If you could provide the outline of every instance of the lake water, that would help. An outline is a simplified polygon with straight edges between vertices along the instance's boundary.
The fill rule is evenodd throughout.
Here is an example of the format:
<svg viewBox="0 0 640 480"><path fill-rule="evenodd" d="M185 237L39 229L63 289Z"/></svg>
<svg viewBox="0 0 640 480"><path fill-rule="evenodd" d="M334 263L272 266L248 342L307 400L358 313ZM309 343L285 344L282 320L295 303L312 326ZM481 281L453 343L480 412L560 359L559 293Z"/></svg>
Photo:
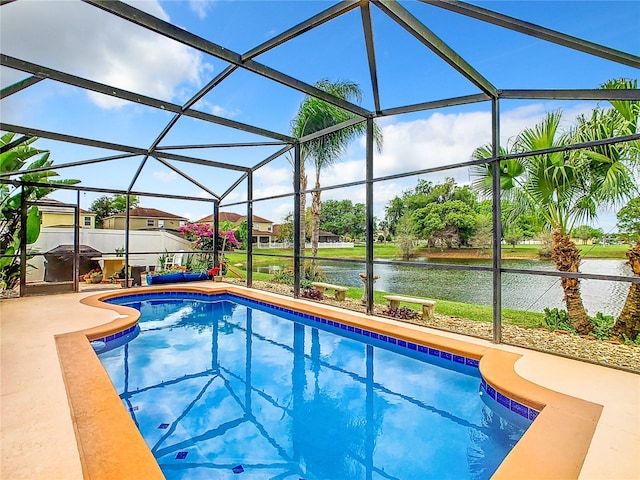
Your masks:
<svg viewBox="0 0 640 480"><path fill-rule="evenodd" d="M490 306L492 302L492 272L422 268L394 265L374 265L374 274L380 276L373 288L378 290L400 294ZM564 308L563 293L559 277L503 273L502 291L503 307L529 311L542 312L545 307ZM583 300L589 314L594 316L597 312L617 316L622 308L629 289L629 283L597 280L581 280L581 289ZM322 261L320 265L330 283L355 287L363 287L359 275L365 270L364 264ZM632 276L631 270L624 260L588 259L581 263L581 272L595 274ZM555 271L554 265L550 261L528 260L502 260L503 268ZM422 258L414 261L446 265L491 266L491 259L458 259ZM258 267L256 271L264 272L273 271L273 267Z"/></svg>

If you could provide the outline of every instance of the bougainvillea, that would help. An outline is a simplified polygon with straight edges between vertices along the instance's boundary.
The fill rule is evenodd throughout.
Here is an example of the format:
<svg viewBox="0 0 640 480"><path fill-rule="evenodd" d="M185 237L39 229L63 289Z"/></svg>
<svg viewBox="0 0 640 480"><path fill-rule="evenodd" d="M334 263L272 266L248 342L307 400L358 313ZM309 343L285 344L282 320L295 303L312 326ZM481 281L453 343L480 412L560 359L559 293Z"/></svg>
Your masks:
<svg viewBox="0 0 640 480"><path fill-rule="evenodd" d="M212 225L208 223L191 223L180 227L179 230L188 240L194 242L194 247L199 250L208 251L213 250L213 232ZM223 252L228 244L238 248L241 244L236 239L232 230L227 231L218 231L218 237L220 238Z"/></svg>

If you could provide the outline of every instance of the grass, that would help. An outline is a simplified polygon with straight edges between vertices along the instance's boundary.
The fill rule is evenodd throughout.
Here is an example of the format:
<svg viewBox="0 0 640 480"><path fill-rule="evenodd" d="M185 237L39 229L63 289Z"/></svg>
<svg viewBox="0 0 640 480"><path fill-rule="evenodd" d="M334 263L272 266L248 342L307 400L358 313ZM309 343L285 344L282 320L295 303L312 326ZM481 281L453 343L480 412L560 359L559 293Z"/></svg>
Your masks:
<svg viewBox="0 0 640 480"><path fill-rule="evenodd" d="M492 306L475 305L438 299L433 299L437 302L437 311L441 314L454 317L460 317L476 321L487 322L493 322ZM629 245L577 245L584 258L597 259L626 259L626 253L629 249ZM540 327L545 326L543 313L506 309L502 309L503 323L533 327ZM365 246L357 243L353 248L323 249L318 250L318 258L332 257L364 260L366 256ZM540 245L534 244L522 244L515 247L507 246L502 247L503 258L539 258ZM446 250L423 248L417 251L417 255L429 255L453 258L459 257L466 258L478 257L478 250L470 248ZM254 251L253 266L265 266L274 264L274 257L259 256L260 253L267 254L292 255L292 250L274 249L262 249ZM374 248L374 258L379 259L395 259L399 257L398 249L394 243L384 244L375 243ZM246 259L244 252L226 253L232 268L246 279L246 272L232 265L236 264L245 263ZM385 305L384 295L388 295L392 292L374 291L374 304L379 305ZM347 293L347 298L360 299L363 292L362 288L350 287ZM272 275L265 273L253 272L253 279L257 281L272 281ZM415 310L421 310L418 305L406 305Z"/></svg>
<svg viewBox="0 0 640 480"><path fill-rule="evenodd" d="M493 312L491 306L479 305L470 304L437 299L432 299L437 301L437 313L448 316L465 318L470 320L491 323L493 320ZM521 325L533 328L545 326L544 317L543 313L525 311L509 309L502 309L502 320L504 324L517 325ZM374 290L374 304L382 306L386 306L386 300L382 297L393 293L389 292ZM363 288L349 287L346 294L347 298L356 299L358 300L362 298L363 292ZM265 273L254 272L252 277L254 281L272 281L272 275ZM421 311L421 307L417 305L407 304L406 306L417 311ZM233 269L246 279L246 271L235 268Z"/></svg>
<svg viewBox="0 0 640 480"><path fill-rule="evenodd" d="M626 252L630 249L630 245L576 245L583 257L591 259L621 259L626 260ZM460 248L445 250L422 247L414 253L418 256L436 256L450 258L490 258L491 250L486 248L483 252L475 248ZM318 258L328 258L328 257L365 260L366 256L365 245L357 244L352 248L318 249ZM519 244L514 247L507 245L502 245L502 254L503 258L539 259L540 244ZM374 248L374 258L379 259L399 259L400 255L398 247L392 243L375 243ZM272 257L261 257L260 254L293 255L292 249L259 249L254 251L254 265L267 265L273 262ZM244 252L240 254L235 253L227 254L231 263L245 263ZM310 251L305 251L305 255L310 255Z"/></svg>

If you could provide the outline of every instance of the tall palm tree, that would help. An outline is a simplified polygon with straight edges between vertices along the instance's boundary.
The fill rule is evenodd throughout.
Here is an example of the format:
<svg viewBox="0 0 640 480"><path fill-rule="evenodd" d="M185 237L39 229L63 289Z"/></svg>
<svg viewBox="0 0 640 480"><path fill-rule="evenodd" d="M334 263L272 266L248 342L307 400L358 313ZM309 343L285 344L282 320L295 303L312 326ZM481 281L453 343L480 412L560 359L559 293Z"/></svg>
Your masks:
<svg viewBox="0 0 640 480"><path fill-rule="evenodd" d="M312 254L315 259L317 254L321 207L320 176L322 170L336 162L345 152L351 142L366 133L366 123L361 122L304 143L301 149L301 188L306 190L307 182L306 172L302 166L308 162L312 162L315 170L315 177L314 190L312 194ZM298 113L292 122L292 136L299 138L345 122L354 119L355 115L341 108L314 97L305 97L299 108ZM326 78L315 83L316 87L338 98L349 101L362 102L362 92L357 83L346 81L331 82ZM382 144L382 135L379 129L374 127L374 137L379 151ZM301 213L306 205L306 198L301 197ZM301 233L304 232L304 226L301 218Z"/></svg>
<svg viewBox="0 0 640 480"><path fill-rule="evenodd" d="M595 219L599 207L617 202L628 195L633 183L629 169L620 158L605 158L592 151L583 150L575 152L559 152L537 155L501 162L500 169L501 186L515 206L512 213L516 216L526 212L536 212L544 218L552 233L552 259L559 272L579 272L581 255L569 233L575 224ZM573 131L564 133L560 131L561 113L550 113L538 124L521 132L514 141L513 151L523 153L567 145L581 140L586 132L599 126L604 119L604 112L599 111L590 119L578 119L578 127ZM562 277L561 281L568 315L577 332L586 334L593 330L581 297L579 279ZM487 195L491 176L491 165L483 165L473 169L472 173L476 178L473 186ZM487 146L476 149L473 155L475 159L488 158L491 151Z"/></svg>
<svg viewBox="0 0 640 480"><path fill-rule="evenodd" d="M610 101L614 108L610 113L609 122L605 123L597 130L588 130L585 138L601 139L618 135L631 135L639 132L640 102L636 101ZM640 334L640 284L632 283L624 305L614 327L614 335L621 338L626 337L634 340ZM640 142L634 141L594 149L596 153L612 161L622 161L630 168L636 171L640 170ZM626 254L634 276L640 277L640 237L638 237L636 243ZM608 81L601 87L605 89L638 89L638 80L618 79ZM637 196L637 181L635 185Z"/></svg>

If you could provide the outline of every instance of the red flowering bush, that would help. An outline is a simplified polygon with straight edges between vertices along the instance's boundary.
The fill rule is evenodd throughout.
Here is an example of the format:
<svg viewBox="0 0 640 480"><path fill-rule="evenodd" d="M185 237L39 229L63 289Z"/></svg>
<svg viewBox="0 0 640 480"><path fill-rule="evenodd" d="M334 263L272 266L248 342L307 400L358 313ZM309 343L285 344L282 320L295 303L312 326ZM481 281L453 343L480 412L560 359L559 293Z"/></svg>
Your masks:
<svg viewBox="0 0 640 480"><path fill-rule="evenodd" d="M211 251L214 248L212 224L208 223L191 223L180 227L179 230L188 240L194 242L194 247L199 250ZM232 230L226 230L224 231L219 231L218 236L222 241L222 251L226 250L226 245L229 244L235 247L239 247L241 244L236 239Z"/></svg>

